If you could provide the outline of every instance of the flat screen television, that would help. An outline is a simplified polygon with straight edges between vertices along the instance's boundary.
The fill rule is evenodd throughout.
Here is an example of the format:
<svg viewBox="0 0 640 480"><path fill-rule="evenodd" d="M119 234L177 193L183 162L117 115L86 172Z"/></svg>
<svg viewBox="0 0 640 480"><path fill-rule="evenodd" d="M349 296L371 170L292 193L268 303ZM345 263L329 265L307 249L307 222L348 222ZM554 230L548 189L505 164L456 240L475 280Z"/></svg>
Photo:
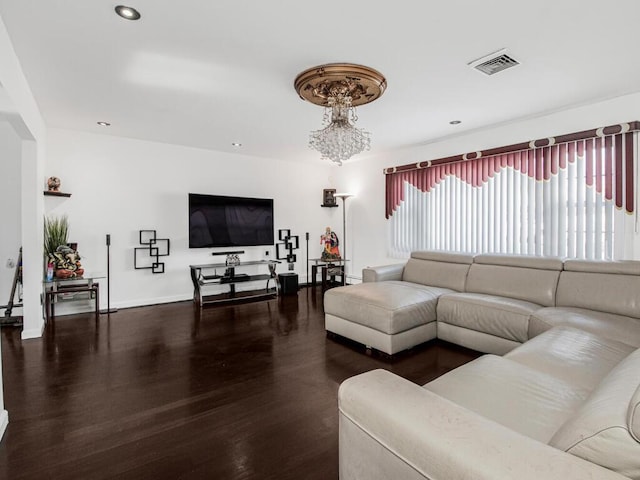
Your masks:
<svg viewBox="0 0 640 480"><path fill-rule="evenodd" d="M266 199L224 196L199 194L189 193L189 248L230 247L270 245L274 245L273 199Z"/></svg>

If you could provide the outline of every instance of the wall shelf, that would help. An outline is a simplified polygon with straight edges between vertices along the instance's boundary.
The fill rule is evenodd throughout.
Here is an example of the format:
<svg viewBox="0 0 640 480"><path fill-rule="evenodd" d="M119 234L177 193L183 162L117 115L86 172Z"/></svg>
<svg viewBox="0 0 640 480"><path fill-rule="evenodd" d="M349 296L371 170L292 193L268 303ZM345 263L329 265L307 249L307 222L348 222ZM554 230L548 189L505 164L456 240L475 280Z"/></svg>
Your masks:
<svg viewBox="0 0 640 480"><path fill-rule="evenodd" d="M45 196L49 196L66 197L71 197L71 193L66 193L62 192L50 191L46 190L43 192Z"/></svg>

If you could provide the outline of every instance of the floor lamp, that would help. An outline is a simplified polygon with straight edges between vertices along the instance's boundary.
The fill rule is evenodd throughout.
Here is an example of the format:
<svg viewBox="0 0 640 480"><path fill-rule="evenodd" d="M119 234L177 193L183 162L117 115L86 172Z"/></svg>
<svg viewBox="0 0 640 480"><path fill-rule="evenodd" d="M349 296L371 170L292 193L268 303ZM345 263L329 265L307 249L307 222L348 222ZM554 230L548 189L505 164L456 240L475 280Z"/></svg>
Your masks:
<svg viewBox="0 0 640 480"><path fill-rule="evenodd" d="M347 198L354 196L353 194L349 193L335 193L333 197L342 199L342 212L343 220L342 245L344 254L343 269L343 284L346 284L346 260L347 253L346 246L346 218L345 207Z"/></svg>

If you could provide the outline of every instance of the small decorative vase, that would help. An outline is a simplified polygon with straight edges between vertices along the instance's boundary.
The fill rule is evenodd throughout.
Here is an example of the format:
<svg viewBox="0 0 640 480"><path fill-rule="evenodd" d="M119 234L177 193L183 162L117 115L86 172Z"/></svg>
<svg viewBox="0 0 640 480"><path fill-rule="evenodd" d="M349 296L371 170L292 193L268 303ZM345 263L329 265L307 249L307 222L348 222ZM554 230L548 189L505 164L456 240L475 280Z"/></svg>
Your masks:
<svg viewBox="0 0 640 480"><path fill-rule="evenodd" d="M236 254L231 254L227 255L226 260L225 262L227 266L235 266L240 264L240 259L238 255Z"/></svg>
<svg viewBox="0 0 640 480"><path fill-rule="evenodd" d="M48 190L54 192L58 192L61 184L60 178L52 176L47 180L47 184Z"/></svg>

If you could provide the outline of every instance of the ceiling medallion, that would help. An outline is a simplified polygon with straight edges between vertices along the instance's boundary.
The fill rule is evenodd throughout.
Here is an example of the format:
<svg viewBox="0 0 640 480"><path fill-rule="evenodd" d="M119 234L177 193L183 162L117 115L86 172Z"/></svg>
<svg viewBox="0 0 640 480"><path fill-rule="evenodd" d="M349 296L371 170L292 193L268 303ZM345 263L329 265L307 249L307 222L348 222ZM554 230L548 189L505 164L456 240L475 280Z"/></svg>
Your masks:
<svg viewBox="0 0 640 480"><path fill-rule="evenodd" d="M333 63L310 68L299 74L294 81L294 87L301 98L314 104L325 107L323 122L326 126L322 129L310 133L309 147L319 151L322 159L328 159L340 165L352 156L370 148L370 133L354 126L358 119L355 107L369 103L380 97L386 89L386 80L380 72L365 66L345 63Z"/></svg>

